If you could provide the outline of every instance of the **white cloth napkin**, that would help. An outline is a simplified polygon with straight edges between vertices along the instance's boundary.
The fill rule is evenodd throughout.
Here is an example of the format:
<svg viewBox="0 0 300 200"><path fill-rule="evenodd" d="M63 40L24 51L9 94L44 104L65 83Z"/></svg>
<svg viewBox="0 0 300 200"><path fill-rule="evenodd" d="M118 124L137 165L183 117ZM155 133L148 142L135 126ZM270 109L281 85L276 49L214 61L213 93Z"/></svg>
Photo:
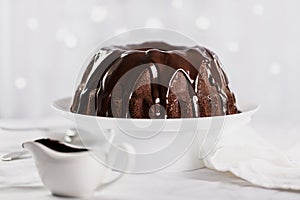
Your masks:
<svg viewBox="0 0 300 200"><path fill-rule="evenodd" d="M204 159L204 162L206 167L220 171L228 171L239 177L248 181L255 185L267 188L280 189L300 190L300 143L299 143L286 152L284 152L272 145L264 139L250 127L247 127L237 132L226 133L222 136L215 149L211 154Z"/></svg>

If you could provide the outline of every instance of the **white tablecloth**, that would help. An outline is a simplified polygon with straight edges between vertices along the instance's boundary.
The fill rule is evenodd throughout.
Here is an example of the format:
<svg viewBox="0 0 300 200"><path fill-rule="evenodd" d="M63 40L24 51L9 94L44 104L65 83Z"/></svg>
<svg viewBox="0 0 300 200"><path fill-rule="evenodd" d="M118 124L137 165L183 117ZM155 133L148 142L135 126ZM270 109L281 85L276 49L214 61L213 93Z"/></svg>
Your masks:
<svg viewBox="0 0 300 200"><path fill-rule="evenodd" d="M287 200L294 199L300 199L300 193L290 191L274 190L270 190L256 187L227 173L222 173L206 169L196 170L196 171L181 173L162 173L139 175L127 175L117 183L101 191L96 192L93 199L126 199L130 200L139 199L168 199L172 200L179 199L220 199L224 200L239 199L247 199L251 200L256 199L283 199ZM0 162L0 200L21 199L36 199L40 200L47 199L60 199L62 198L52 196L43 186L39 178L32 159L26 159L22 160L17 160L9 162ZM0 131L0 156L11 151L21 150L20 144L25 141L45 136L45 133L40 131L20 132ZM64 125L68 122L60 119L48 119L35 123L23 120L0 120L0 125L19 127L35 125ZM279 145L283 148L292 144L283 141L281 132L287 128L279 127L257 126L259 130L264 132L266 137L273 141L274 144ZM298 142L300 138L296 132L297 128L290 127L284 137L294 137ZM63 137L62 133L53 134L52 132L51 137Z"/></svg>

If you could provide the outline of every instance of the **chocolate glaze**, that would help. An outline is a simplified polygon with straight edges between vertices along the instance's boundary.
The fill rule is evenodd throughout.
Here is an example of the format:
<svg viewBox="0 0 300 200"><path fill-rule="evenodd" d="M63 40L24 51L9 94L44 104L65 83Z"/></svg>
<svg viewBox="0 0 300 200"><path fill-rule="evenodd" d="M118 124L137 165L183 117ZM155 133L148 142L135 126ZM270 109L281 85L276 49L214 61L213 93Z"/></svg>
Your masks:
<svg viewBox="0 0 300 200"><path fill-rule="evenodd" d="M38 143L39 143L55 151L65 153L70 153L83 152L88 151L88 149L82 148L80 148L68 146L62 143L57 140L48 139L48 138L46 139L39 139L34 141Z"/></svg>
<svg viewBox="0 0 300 200"><path fill-rule="evenodd" d="M76 91L71 108L71 112L82 114L108 117L127 118L181 118L202 117L234 114L238 112L234 95L230 90L228 86L228 80L215 53L201 46L188 47L180 46L174 46L161 42L147 42L138 45L116 46L106 47L99 50L93 57L87 67L80 84Z"/></svg>

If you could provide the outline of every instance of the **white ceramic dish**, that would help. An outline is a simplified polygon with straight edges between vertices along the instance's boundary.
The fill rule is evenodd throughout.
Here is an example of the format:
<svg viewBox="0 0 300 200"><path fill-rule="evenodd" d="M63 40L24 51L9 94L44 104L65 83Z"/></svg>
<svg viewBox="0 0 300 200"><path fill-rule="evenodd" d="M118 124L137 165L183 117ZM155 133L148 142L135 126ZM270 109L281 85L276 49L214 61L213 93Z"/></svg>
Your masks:
<svg viewBox="0 0 300 200"><path fill-rule="evenodd" d="M204 157L211 151L224 132L236 129L246 125L250 122L251 118L258 108L257 105L246 103L239 103L239 109L243 112L238 114L223 116L199 118L169 119L134 119L112 118L83 115L70 112L70 108L71 98L66 98L55 101L52 105L53 108L66 118L75 122L77 128L86 131L79 136L88 147L98 145L101 141L105 140L105 132L113 130L115 133L115 143L130 143L136 150L135 166L131 172L138 173L152 172L163 169L169 171L184 171L197 169L204 166L201 160ZM121 171L117 164L111 167Z"/></svg>

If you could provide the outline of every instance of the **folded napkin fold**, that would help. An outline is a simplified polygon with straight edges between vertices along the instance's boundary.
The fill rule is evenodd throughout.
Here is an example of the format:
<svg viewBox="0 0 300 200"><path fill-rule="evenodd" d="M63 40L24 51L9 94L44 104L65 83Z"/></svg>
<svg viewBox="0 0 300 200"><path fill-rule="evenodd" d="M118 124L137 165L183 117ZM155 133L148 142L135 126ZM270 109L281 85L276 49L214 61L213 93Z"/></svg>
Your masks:
<svg viewBox="0 0 300 200"><path fill-rule="evenodd" d="M220 171L228 171L232 173L236 176L248 181L255 185L267 188L280 189L300 190L300 159L299 155L300 149L300 143L289 150L288 153L280 150L268 142L257 133L251 127L245 127L237 132L225 133L221 137L213 151L203 160L206 167L212 169Z"/></svg>

